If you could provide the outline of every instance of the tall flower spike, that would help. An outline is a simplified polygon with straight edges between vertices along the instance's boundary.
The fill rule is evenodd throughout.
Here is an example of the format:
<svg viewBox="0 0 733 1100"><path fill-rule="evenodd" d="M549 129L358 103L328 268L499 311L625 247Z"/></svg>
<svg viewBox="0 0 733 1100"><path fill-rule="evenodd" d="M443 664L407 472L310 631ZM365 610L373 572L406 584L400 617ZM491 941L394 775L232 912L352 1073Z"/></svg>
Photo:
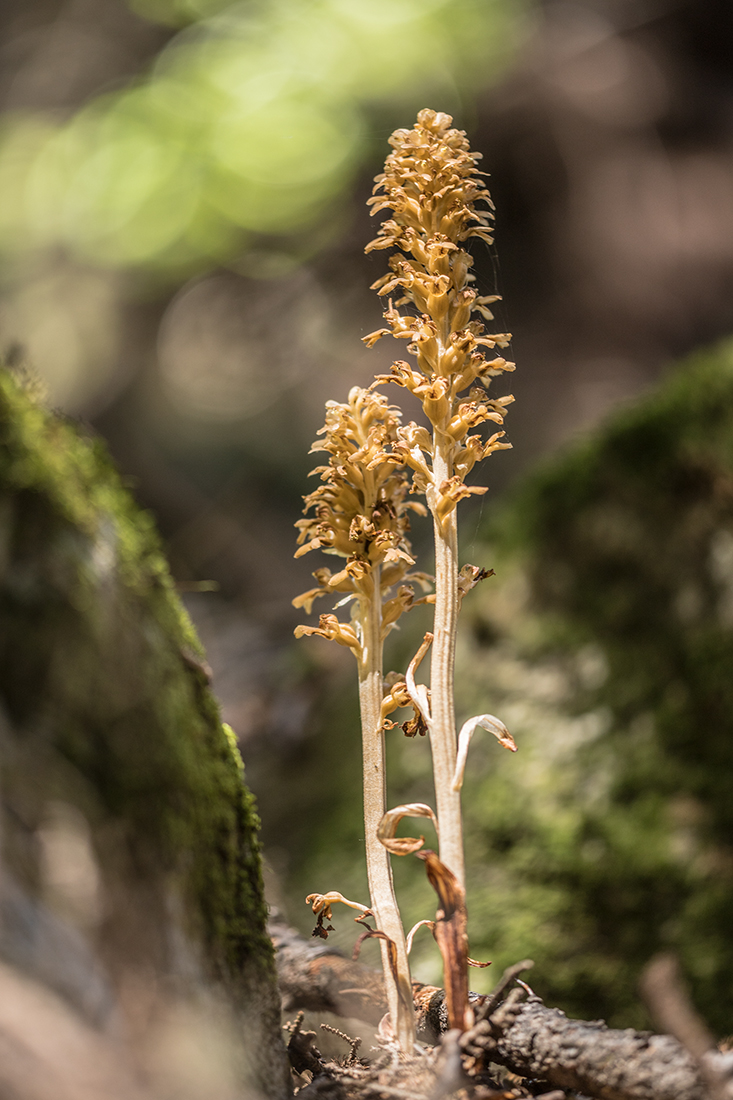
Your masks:
<svg viewBox="0 0 733 1100"><path fill-rule="evenodd" d="M407 351L415 362L395 361L389 375L379 377L376 384L391 381L411 392L420 402L433 430L432 437L412 423L399 429L395 450L414 471L416 489L424 491L434 522L436 553L435 636L431 658L431 709L429 725L440 827L440 858L454 874L461 888L465 888L460 792L454 788L457 746L453 696L455 637L461 591L458 579L456 505L465 497L486 492L485 487L465 485L465 478L477 462L507 445L500 430L485 440L477 431L486 423L500 426L511 397L489 398L486 390L492 378L515 368L499 354L488 360L484 352L509 346L509 333L486 334L476 314L486 321L493 319L489 307L497 296L479 296L473 286L472 257L461 245L474 236L492 242L493 204L476 165L481 154L471 152L464 132L452 128L450 115L423 109L413 130L397 130L389 140L393 148L374 187L371 212L392 211L367 249L397 249L389 262L390 272L375 282L373 289L390 300L384 316L388 325L364 338L369 347L386 334L407 342Z"/></svg>
<svg viewBox="0 0 733 1100"><path fill-rule="evenodd" d="M372 912L378 928L365 933L380 939L391 1020L403 1051L410 1052L415 1036L406 946L393 889L388 851L413 853L423 840L395 837L396 824L403 815L433 816L426 805L403 806L385 815L384 729L394 726L387 715L410 704L416 717L402 727L409 736L428 731L433 755L440 854L418 851L439 894L441 907L434 924L445 962L451 1026L465 1028L472 1018L467 999L467 946L460 785L472 727L499 721L483 714L470 722L458 761L453 695L456 618L462 598L487 572L472 566L457 569L456 505L464 497L487 490L464 483L477 461L506 446L501 430L484 439L478 431L486 422L500 426L511 397L489 398L486 390L492 378L514 367L499 355L487 360L485 350L507 347L509 334L488 335L474 314L491 321L489 306L496 296L478 296L472 285L471 256L460 246L472 236L491 241L492 204L463 132L452 129L450 116L424 110L412 131L398 130L390 138L393 150L376 182L373 213L389 208L393 213L366 250L396 248L401 254L390 257L390 271L373 286L388 302L387 325L364 339L369 347L386 334L407 342L406 350L416 364L400 360L368 390L352 389L347 404L328 403L324 439L312 449L329 453L328 465L317 468L322 484L306 498L306 518L299 522L299 556L317 548L347 560L338 573L322 568L314 573L317 585L293 602L309 611L317 597L330 594L339 597L335 608L351 603L350 622L341 622L335 614L322 615L318 627L298 627L295 634L318 634L354 650L358 663L362 729L366 853ZM428 633L403 678L393 674L385 685L382 672L382 643L401 615L417 602L435 602L434 635ZM409 509L426 511L406 496L423 493L433 516L436 551L435 595L416 600L408 581L415 580L425 589L426 575L409 572L413 562L407 537ZM398 413L373 387L389 381L409 390L421 403L433 433L414 423L402 425ZM416 671L432 642L431 690L416 681ZM332 894L312 896L322 927Z"/></svg>
<svg viewBox="0 0 733 1100"><path fill-rule="evenodd" d="M394 450L400 425L399 412L380 394L356 387L350 391L347 403L327 402L326 423L311 451L328 453L329 463L316 469L322 483L305 498L307 518L300 520L297 557L315 549L346 558L345 568L334 574L324 567L313 573L318 586L292 601L309 612L315 599L327 595L340 597L337 604L351 603L350 623L342 623L334 614L321 615L319 627L297 626L295 635L316 634L351 648L357 656L362 728L365 840L371 907L379 935L390 1016L402 1050L411 1051L414 1040L414 1019L409 968L403 930L394 892L389 855L376 834L386 808L384 730L382 718L383 678L382 653L384 636L415 601L410 578L423 585L425 576L408 572L414 563L408 539L409 510L426 512L422 505L407 498L410 487L402 455ZM399 586L396 594L385 601L395 586Z"/></svg>

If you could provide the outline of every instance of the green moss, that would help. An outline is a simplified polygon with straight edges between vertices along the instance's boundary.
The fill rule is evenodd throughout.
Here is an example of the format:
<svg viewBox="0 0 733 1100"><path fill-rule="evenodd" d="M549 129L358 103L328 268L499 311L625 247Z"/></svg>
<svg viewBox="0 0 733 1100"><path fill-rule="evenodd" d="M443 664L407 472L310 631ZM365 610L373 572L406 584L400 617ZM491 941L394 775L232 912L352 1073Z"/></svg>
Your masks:
<svg viewBox="0 0 733 1100"><path fill-rule="evenodd" d="M171 887L182 898L184 931L199 947L204 967L242 1009L255 1000L279 1043L273 952L267 932L256 813L232 732L222 725L216 703L207 686L200 643L174 589L152 518L137 508L98 441L82 438L77 427L37 406L7 372L0 373L0 696L14 733L7 783L21 778L38 754L53 765L38 772L30 813L41 814L44 799L61 796L79 802L102 838L114 833L114 845L99 855L106 874L128 879L131 890L145 882L163 912ZM271 1082L260 1084L270 1093L283 1091Z"/></svg>

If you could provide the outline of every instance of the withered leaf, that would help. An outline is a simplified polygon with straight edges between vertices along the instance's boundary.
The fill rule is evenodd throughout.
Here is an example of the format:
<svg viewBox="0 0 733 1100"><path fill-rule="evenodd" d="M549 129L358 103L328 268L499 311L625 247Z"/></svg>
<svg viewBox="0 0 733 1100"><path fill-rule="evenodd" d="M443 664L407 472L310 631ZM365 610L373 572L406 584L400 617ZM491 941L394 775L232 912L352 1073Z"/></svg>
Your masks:
<svg viewBox="0 0 733 1100"><path fill-rule="evenodd" d="M425 840L423 836L416 838L411 837L399 838L395 836L396 830L401 820L405 817L422 817L431 819L437 831L438 826L435 814L429 806L419 803L400 805L386 812L382 818L378 827L377 835L382 844L392 853L398 855L406 855L416 853L422 846Z"/></svg>
<svg viewBox="0 0 733 1100"><path fill-rule="evenodd" d="M455 876L433 851L428 849L414 853L425 863L429 882L437 894L440 907L436 915L434 935L443 959L444 979L449 1026L464 1031L473 1024L473 1015L468 998L468 978L467 973L468 957L467 920L464 892Z"/></svg>
<svg viewBox="0 0 733 1100"><path fill-rule="evenodd" d="M366 931L359 936L355 944L352 957L355 961L358 959L362 945L367 939L374 938L381 940L386 944L389 967L400 997L403 1003L407 1003L403 994L403 986L399 979L396 944L385 932L365 926ZM364 924L362 920L355 918L357 923Z"/></svg>
<svg viewBox="0 0 733 1100"><path fill-rule="evenodd" d="M321 938L325 940L328 938L328 932L335 930L332 925L324 926L324 911L317 913L316 924L311 934L312 937Z"/></svg>

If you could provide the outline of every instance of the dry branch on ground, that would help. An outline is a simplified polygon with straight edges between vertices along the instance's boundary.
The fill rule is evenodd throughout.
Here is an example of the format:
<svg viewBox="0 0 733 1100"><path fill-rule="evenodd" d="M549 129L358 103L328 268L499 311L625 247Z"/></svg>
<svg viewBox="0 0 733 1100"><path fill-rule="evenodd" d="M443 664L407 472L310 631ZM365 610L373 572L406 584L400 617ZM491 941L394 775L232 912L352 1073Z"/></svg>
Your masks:
<svg viewBox="0 0 733 1100"><path fill-rule="evenodd" d="M601 1021L569 1020L562 1011L545 1006L540 999L517 986L513 978L530 964L521 964L507 975L506 987L485 998L474 997L477 1024L459 1039L463 1069L497 1063L519 1076L546 1083L548 1088L570 1090L606 1100L704 1100L706 1089L698 1062L676 1038L628 1029L610 1029ZM310 944L276 917L270 928L276 945L281 992L286 1011L305 1009L331 1012L377 1024L387 1008L380 974L361 964L348 960L323 944ZM443 990L413 983L419 1036L423 1041L434 1042L447 1028ZM469 1084L469 1077L456 1080L456 1087Z"/></svg>

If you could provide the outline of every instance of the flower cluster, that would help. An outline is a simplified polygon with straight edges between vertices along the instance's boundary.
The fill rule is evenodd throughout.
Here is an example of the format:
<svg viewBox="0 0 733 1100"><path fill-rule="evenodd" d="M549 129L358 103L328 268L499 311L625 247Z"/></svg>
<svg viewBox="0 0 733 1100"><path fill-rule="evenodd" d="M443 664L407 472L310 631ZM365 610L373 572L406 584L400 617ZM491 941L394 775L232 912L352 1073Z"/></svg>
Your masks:
<svg viewBox="0 0 733 1100"><path fill-rule="evenodd" d="M411 486L402 455L394 449L400 425L400 413L383 395L354 386L345 404L328 401L325 424L318 434L325 438L314 443L310 453L325 451L330 455L328 465L317 467L311 474L320 475L322 484L305 498L305 519L300 520L297 557L316 549L348 559L344 568L334 574L327 567L314 571L317 586L294 599L293 604L310 612L315 598L326 595L341 595L338 606L355 599L351 624L341 623L333 613L321 616L319 627L297 627L297 636L315 634L334 640L360 654L361 640L358 620L359 602L373 598L376 575L382 600L381 615L382 636L395 625L401 614L415 602L414 589L406 581L414 580L424 587L428 579L422 573L408 573L414 563L408 538L410 510L425 514L425 506L407 497ZM391 589L400 586L389 599Z"/></svg>
<svg viewBox="0 0 733 1100"><path fill-rule="evenodd" d="M377 383L390 381L406 388L418 398L437 435L434 440L414 423L401 428L394 449L414 471L416 487L425 493L436 521L442 522L464 496L487 491L482 487L467 487L464 480L475 464L495 451L511 446L502 441L504 432L496 432L485 441L472 431L487 421L501 425L512 396L490 399L485 391L492 378L515 368L500 355L488 360L482 349L506 348L510 340L509 333L485 334L483 324L471 317L476 312L486 320L493 319L488 307L498 296L479 296L473 287L472 258L460 245L473 236L491 242L492 203L476 166L481 154L470 152L465 133L451 128L451 115L423 109L413 130L397 130L389 140L395 150L387 157L384 174L377 176L372 214L389 208L394 216L383 223L367 250L395 248L401 251L389 259L390 272L372 286L382 296L400 294L395 304L391 298L384 316L388 325L363 338L369 348L385 334L408 342L406 351L416 359L416 368L401 360L394 363L390 374L377 378ZM443 450L447 470L440 466L441 481L437 482L433 462L436 444ZM403 305L413 305L417 313L399 313Z"/></svg>

